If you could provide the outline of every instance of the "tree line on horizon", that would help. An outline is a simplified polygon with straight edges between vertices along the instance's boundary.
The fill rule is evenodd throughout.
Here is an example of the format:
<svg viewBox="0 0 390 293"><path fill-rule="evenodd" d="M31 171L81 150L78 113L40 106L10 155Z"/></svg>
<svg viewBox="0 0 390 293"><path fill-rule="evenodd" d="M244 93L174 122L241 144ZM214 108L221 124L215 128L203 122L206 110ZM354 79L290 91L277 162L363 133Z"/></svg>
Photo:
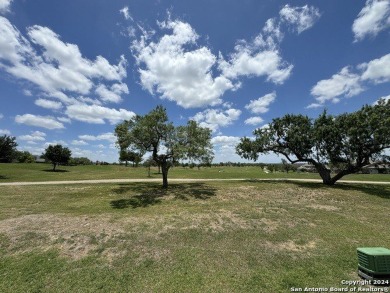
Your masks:
<svg viewBox="0 0 390 293"><path fill-rule="evenodd" d="M390 157L383 152L390 147L390 100L381 100L376 104L363 106L360 110L335 116L328 114L325 109L316 120L300 114L296 115L288 114L279 118L275 118L266 127L255 129L253 133L255 138L242 137L236 148L237 154L244 158L256 162L260 154L267 154L271 152L283 156L282 164L269 164L273 170L294 170L295 163L309 163L318 171L325 185L332 185L346 175L356 173L374 161L388 162ZM120 161L125 162L126 166L128 161L133 162L133 166L138 166L146 152L152 155L143 163L151 166L155 164L161 168L163 180L163 188L168 188L168 172L171 167L181 165L185 167L211 166L214 154L211 142L211 129L201 127L197 122L190 120L185 126L175 126L169 120L164 106L158 106L147 114L135 116L131 119L118 124L115 128ZM5 135L0 138L0 162L11 162L17 158L21 162L30 162L32 158L31 153L18 151L15 137ZM58 164L68 164L71 159L71 151L67 148L60 145L48 147L41 156L52 162L54 171ZM93 162L86 158L79 159L73 158L73 162L87 164ZM243 166L247 163L226 163L230 165ZM254 163L261 167L263 163ZM226 164L217 163L221 166Z"/></svg>

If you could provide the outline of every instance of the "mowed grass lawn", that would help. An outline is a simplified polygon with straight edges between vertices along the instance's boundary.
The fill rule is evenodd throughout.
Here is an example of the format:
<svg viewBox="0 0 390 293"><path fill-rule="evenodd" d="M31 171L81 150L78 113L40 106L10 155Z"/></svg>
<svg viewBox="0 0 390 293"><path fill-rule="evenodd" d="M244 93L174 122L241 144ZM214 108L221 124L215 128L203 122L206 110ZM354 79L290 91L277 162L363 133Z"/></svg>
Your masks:
<svg viewBox="0 0 390 293"><path fill-rule="evenodd" d="M8 164L0 163L0 182L35 181L53 181L76 180L101 179L105 179L148 178L148 168L144 167L135 168L116 165L58 166L56 172L52 172L52 165L48 164ZM265 173L261 168L256 166L238 167L225 167L197 168L189 168L175 167L170 169L168 178L181 178L185 179L189 178L226 179L238 178L251 179L293 178L310 179L321 179L317 173L301 173L291 172L287 173L283 172ZM390 174L354 174L343 177L343 180L390 181ZM151 178L161 178L162 174L158 174L158 169L155 167L151 169Z"/></svg>
<svg viewBox="0 0 390 293"><path fill-rule="evenodd" d="M390 246L389 212L390 208L390 186L341 184L331 187L310 183L261 182L248 180L243 182L172 183L167 191L161 190L159 183L145 183L50 186L0 186L0 292L290 292L291 287L343 287L341 280L358 280L356 248L367 246Z"/></svg>

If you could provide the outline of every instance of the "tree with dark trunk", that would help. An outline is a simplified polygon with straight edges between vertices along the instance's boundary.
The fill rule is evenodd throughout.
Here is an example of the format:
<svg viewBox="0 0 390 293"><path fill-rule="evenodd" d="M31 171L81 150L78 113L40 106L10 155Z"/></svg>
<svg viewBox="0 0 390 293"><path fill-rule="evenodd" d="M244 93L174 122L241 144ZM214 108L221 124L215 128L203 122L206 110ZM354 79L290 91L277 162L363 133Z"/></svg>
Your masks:
<svg viewBox="0 0 390 293"><path fill-rule="evenodd" d="M168 172L171 166L176 162L180 160L196 160L203 161L212 157L211 134L211 130L207 128L202 128L194 121L189 121L186 126L175 126L169 122L165 108L161 106L157 106L154 110L143 116L138 115L130 120L126 120L116 127L115 132L117 139L117 143L120 147L133 149L139 151L139 153L151 152L152 158L161 168L163 180L163 188L168 188Z"/></svg>
<svg viewBox="0 0 390 293"><path fill-rule="evenodd" d="M45 153L43 155L46 159L52 162L53 166L53 171L55 171L57 165L62 164L67 164L71 157L71 151L66 147L62 147L64 146L58 144L56 145L50 145L45 149Z"/></svg>
<svg viewBox="0 0 390 293"><path fill-rule="evenodd" d="M16 158L17 154L17 150L16 148L18 144L16 143L16 139L17 138L6 135L4 135L0 137L0 162L6 163L10 163L11 162Z"/></svg>
<svg viewBox="0 0 390 293"><path fill-rule="evenodd" d="M328 115L325 110L315 121L304 115L287 115L273 120L268 127L261 128L254 130L255 140L243 137L235 149L242 158L257 160L259 154L272 152L282 155L291 163L302 162L310 163L316 168L325 185L332 185L346 175L358 172L365 166L376 160L388 160L388 156L384 155L384 151L390 147L390 101L381 100L376 105L366 105L356 112L343 114L336 116ZM331 174L330 165L338 170L336 174Z"/></svg>

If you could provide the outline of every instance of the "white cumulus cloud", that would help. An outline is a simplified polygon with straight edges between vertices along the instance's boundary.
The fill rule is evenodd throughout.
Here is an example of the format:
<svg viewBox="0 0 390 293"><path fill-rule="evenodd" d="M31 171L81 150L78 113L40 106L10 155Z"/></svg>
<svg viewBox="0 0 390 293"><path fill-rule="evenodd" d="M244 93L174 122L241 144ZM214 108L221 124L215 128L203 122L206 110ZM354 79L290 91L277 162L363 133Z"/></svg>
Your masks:
<svg viewBox="0 0 390 293"><path fill-rule="evenodd" d="M364 63L359 65L359 68L364 69L362 76L361 75L362 80L368 80L373 82L376 84L387 82L390 82L390 54L388 54L380 58L376 59L373 60L368 63Z"/></svg>
<svg viewBox="0 0 390 293"><path fill-rule="evenodd" d="M36 105L47 109L58 110L62 108L62 103L60 102L53 101L45 99L39 99L35 101L35 103Z"/></svg>
<svg viewBox="0 0 390 293"><path fill-rule="evenodd" d="M9 130L5 129L0 129L0 135L10 135L11 133Z"/></svg>
<svg viewBox="0 0 390 293"><path fill-rule="evenodd" d="M127 85L122 83L121 84L115 83L117 84L112 85L110 89L108 89L105 85L101 84L96 88L96 93L100 96L103 101L107 102L118 103L122 101L121 95L125 93L128 94L129 92Z"/></svg>
<svg viewBox="0 0 390 293"><path fill-rule="evenodd" d="M261 32L250 42L243 40L238 43L234 51L227 60L220 56L219 68L227 78L236 79L242 76L266 77L266 80L278 84L282 84L288 79L292 72L293 65L283 60L278 47L284 36L283 27L287 24L290 29L291 27L299 33L312 27L319 18L320 14L318 9L310 6L296 7L291 7L287 4L279 12L280 18L271 18L267 20Z"/></svg>
<svg viewBox="0 0 390 293"><path fill-rule="evenodd" d="M106 119L112 124L120 122L124 120L128 120L133 117L136 113L123 109L118 110L97 105L71 105L67 107L66 114L72 119L89 123L98 124L104 124Z"/></svg>
<svg viewBox="0 0 390 293"><path fill-rule="evenodd" d="M208 109L198 113L190 119L195 120L202 127L206 127L210 129L214 132L218 130L221 127L225 127L231 124L238 119L241 114L240 110L234 108L226 110Z"/></svg>
<svg viewBox="0 0 390 293"><path fill-rule="evenodd" d="M275 101L276 97L276 93L274 92L272 92L261 97L256 100L251 100L250 103L244 107L253 113L258 114L263 113L267 113L269 110L269 105Z"/></svg>
<svg viewBox="0 0 390 293"><path fill-rule="evenodd" d="M248 48L237 47L236 52L231 57L229 61L222 60L219 66L223 73L226 77L235 79L241 76L266 76L268 81L270 81L276 84L282 84L291 74L293 66L284 61L283 60L278 50L261 50L258 52L251 50Z"/></svg>
<svg viewBox="0 0 390 293"><path fill-rule="evenodd" d="M251 117L247 119L243 122L246 124L251 125L257 125L261 124L264 120L260 117Z"/></svg>
<svg viewBox="0 0 390 293"><path fill-rule="evenodd" d="M15 118L15 122L19 123L20 124L25 124L31 126L40 127L52 130L55 129L63 129L65 128L63 124L62 123L57 121L54 117L48 116L42 116L30 114L26 114L22 115L17 115Z"/></svg>
<svg viewBox="0 0 390 293"><path fill-rule="evenodd" d="M57 121L58 120L65 123L71 123L71 119L70 119L66 117L57 117Z"/></svg>
<svg viewBox="0 0 390 293"><path fill-rule="evenodd" d="M4 13L9 12L11 3L14 0L0 0L0 13Z"/></svg>
<svg viewBox="0 0 390 293"><path fill-rule="evenodd" d="M84 146L89 144L83 140L72 140L71 144L77 146Z"/></svg>
<svg viewBox="0 0 390 293"><path fill-rule="evenodd" d="M211 143L215 145L235 145L239 143L240 139L240 137L230 136L226 136L220 135L222 136L216 136L211 139Z"/></svg>
<svg viewBox="0 0 390 293"><path fill-rule="evenodd" d="M46 133L38 131L33 131L28 135L26 135L18 136L18 140L31 141L45 141Z"/></svg>
<svg viewBox="0 0 390 293"><path fill-rule="evenodd" d="M208 48L202 47L192 50L187 48L196 44L196 40L199 38L194 29L187 23L169 20L160 24L160 28L170 30L172 34L166 34L157 42L152 42L146 43L144 39L134 42L132 48L138 63L141 67L139 71L142 86L152 94L156 91L161 97L175 102L180 106L188 108L219 104L222 102L221 97L226 91L235 88L230 80L223 76L213 77L212 68L216 63L216 56L212 54Z"/></svg>
<svg viewBox="0 0 390 293"><path fill-rule="evenodd" d="M24 37L16 27L12 25L8 19L0 16L0 67L7 72L17 78L26 80L37 86L45 97L56 98L67 105L84 102L70 96L87 95L99 91L95 89L103 85L108 90L100 95L105 102L119 102L121 93L128 93L127 86L121 82L127 75L126 69L127 61L124 56L120 56L117 66L101 56L97 56L94 61L83 57L79 47L75 44L64 42L59 35L47 27L36 25L27 28L27 37ZM41 106L49 103L40 101ZM107 96L108 91L112 92L111 96Z"/></svg>
<svg viewBox="0 0 390 293"><path fill-rule="evenodd" d="M95 136L93 135L79 135L79 139L83 140L92 141L99 141L104 140L108 141L112 143L116 142L116 135L115 137L114 133L108 132L107 133L103 133Z"/></svg>
<svg viewBox="0 0 390 293"><path fill-rule="evenodd" d="M355 41L359 41L363 39L368 36L374 37L381 31L389 27L390 27L390 0L367 0L367 1L364 7L360 12L358 16L355 20L352 27L353 32L355 37Z"/></svg>
<svg viewBox="0 0 390 293"><path fill-rule="evenodd" d="M339 73L335 74L329 79L319 81L311 90L311 94L314 96L318 103L322 104L327 101L338 102L340 96L352 97L362 92L364 89L361 84L359 75L351 72L351 68L345 66Z"/></svg>
<svg viewBox="0 0 390 293"><path fill-rule="evenodd" d="M297 32L299 34L308 29L309 29L317 22L321 15L318 9L312 6L306 5L302 7L292 7L287 4L280 10L280 14L282 21L286 22L292 26Z"/></svg>
<svg viewBox="0 0 390 293"><path fill-rule="evenodd" d="M329 79L321 80L311 89L311 93L317 101L306 107L308 109L321 107L325 102L330 101L335 103L339 102L341 97L350 97L355 96L364 91L371 84L378 84L388 82L390 81L390 53L379 58L372 60L369 62L360 64L355 67L349 66L344 67L339 73L335 74Z"/></svg>

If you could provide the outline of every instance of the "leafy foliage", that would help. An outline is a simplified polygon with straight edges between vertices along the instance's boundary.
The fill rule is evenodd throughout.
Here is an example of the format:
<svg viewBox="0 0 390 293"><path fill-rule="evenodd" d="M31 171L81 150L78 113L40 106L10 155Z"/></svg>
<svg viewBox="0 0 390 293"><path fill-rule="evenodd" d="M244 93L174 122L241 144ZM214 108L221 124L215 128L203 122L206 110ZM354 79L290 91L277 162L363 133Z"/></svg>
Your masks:
<svg viewBox="0 0 390 293"><path fill-rule="evenodd" d="M53 146L54 145L47 146L49 147L45 149L45 153L43 155L46 159L52 162L53 166L53 171L55 171L56 166L59 164L67 164L71 157L71 151L66 147L61 146L63 145L58 144Z"/></svg>
<svg viewBox="0 0 390 293"><path fill-rule="evenodd" d="M388 159L383 154L384 149L390 148L390 101L381 100L378 104L365 106L353 113L347 113L337 116L328 115L325 110L315 121L304 115L286 115L281 118L273 119L268 128L262 128L254 130L255 140L244 137L236 149L237 153L244 158L257 160L259 154L271 152L283 155L290 163L305 162L313 164L321 176L325 184L332 185L345 175L358 172L371 161ZM339 171L335 176L331 177L330 165Z"/></svg>
<svg viewBox="0 0 390 293"><path fill-rule="evenodd" d="M157 106L154 110L143 116L137 115L132 119L117 125L115 132L117 138L117 143L121 150L128 149L135 150L142 154L151 151L153 160L162 167L163 179L163 187L167 188L168 184L167 176L169 168L174 164L180 160L188 160L209 161L212 156L211 135L211 130L199 127L195 121L189 121L186 126L179 126L175 127L172 122L168 122L168 118L165 107Z"/></svg>
<svg viewBox="0 0 390 293"><path fill-rule="evenodd" d="M135 164L137 167L138 165L142 160L142 158L143 154L133 151L126 149L122 150L120 150L119 156L119 160L126 163L126 167L128 161L133 162L133 168Z"/></svg>
<svg viewBox="0 0 390 293"><path fill-rule="evenodd" d="M70 158L69 162L68 160L69 165L91 165L94 163L91 160L86 157L76 157L74 158Z"/></svg>
<svg viewBox="0 0 390 293"><path fill-rule="evenodd" d="M17 159L19 163L33 163L35 162L35 158L30 152L26 151L18 151L17 154Z"/></svg>
<svg viewBox="0 0 390 293"><path fill-rule="evenodd" d="M0 162L7 163L13 162L11 161L16 158L17 152L16 148L18 144L16 143L16 139L17 138L6 135L0 137Z"/></svg>

